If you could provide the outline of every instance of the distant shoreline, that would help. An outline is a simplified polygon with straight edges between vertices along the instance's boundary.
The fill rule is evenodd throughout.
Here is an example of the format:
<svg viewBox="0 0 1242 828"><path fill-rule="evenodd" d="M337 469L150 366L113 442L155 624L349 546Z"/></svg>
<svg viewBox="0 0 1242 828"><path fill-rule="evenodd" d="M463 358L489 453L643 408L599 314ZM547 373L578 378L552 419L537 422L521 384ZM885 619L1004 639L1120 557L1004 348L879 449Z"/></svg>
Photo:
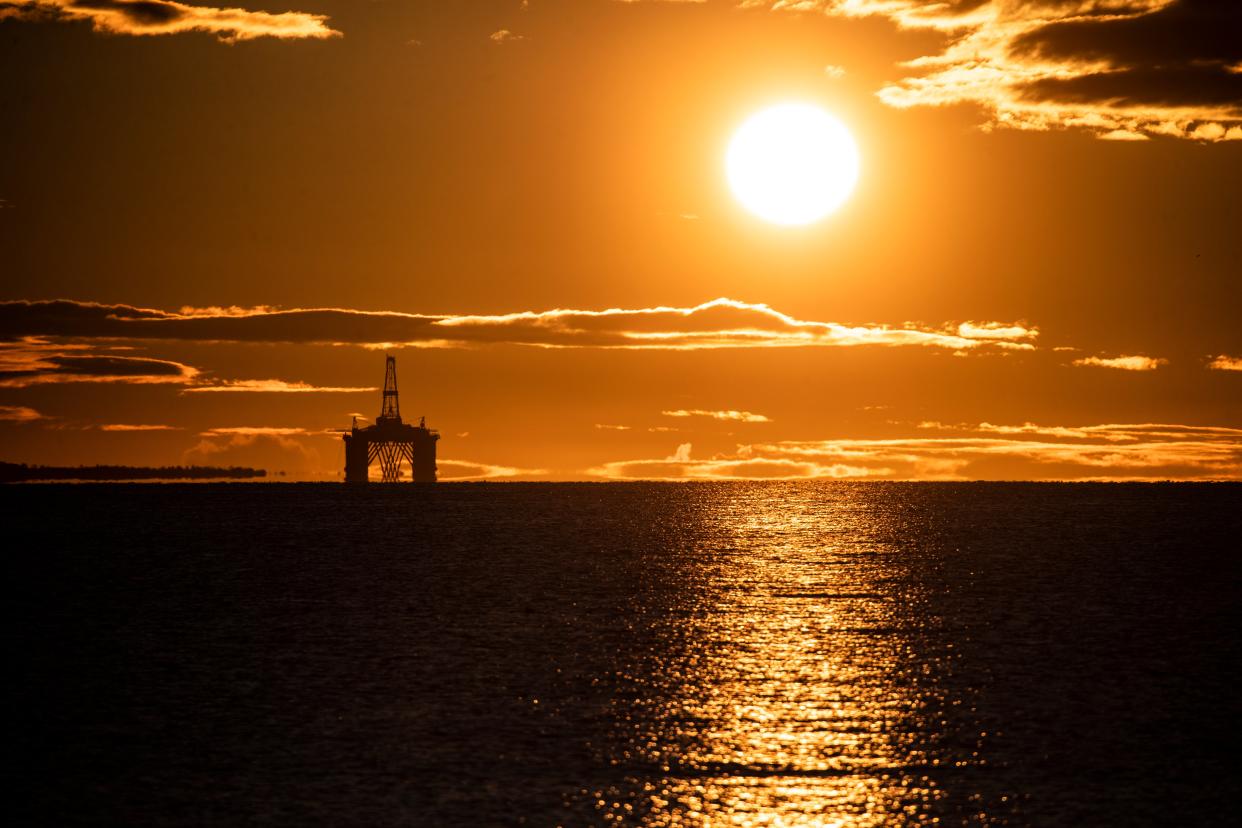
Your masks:
<svg viewBox="0 0 1242 828"><path fill-rule="evenodd" d="M75 467L43 466L0 462L0 482L69 482L73 481L94 482L160 481L167 480L246 480L266 478L266 470L243 467L175 466L163 467L149 467L102 465Z"/></svg>

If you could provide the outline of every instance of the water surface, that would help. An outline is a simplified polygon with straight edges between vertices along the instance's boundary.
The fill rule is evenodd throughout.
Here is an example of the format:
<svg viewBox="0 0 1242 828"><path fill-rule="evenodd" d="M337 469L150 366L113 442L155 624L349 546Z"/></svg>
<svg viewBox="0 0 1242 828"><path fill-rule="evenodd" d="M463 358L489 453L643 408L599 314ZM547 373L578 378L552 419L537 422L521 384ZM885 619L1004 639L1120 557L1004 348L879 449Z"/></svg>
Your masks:
<svg viewBox="0 0 1242 828"><path fill-rule="evenodd" d="M35 540L7 550L15 693L9 730L20 769L12 781L19 824L239 825L952 825L1221 824L1236 807L1237 620L1242 488L1236 485L723 483L719 484L497 484L367 487L262 484L25 486L0 489L9 528Z"/></svg>

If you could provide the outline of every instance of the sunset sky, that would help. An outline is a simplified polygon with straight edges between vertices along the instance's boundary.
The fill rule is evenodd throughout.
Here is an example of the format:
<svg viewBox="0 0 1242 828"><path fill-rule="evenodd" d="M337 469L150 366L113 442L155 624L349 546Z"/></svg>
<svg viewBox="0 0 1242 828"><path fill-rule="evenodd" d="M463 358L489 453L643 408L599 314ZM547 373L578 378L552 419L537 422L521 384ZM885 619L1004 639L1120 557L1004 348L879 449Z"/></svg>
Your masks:
<svg viewBox="0 0 1242 828"><path fill-rule="evenodd" d="M821 478L966 479L1242 479L1242 5L1234 0L663 0L387 0L246 2L239 8L153 0L0 0L0 460L42 464L253 465L297 479L340 480L344 454L338 430L379 412L385 353L396 355L404 418L440 429L440 479ZM832 215L803 226L770 225L737 202L724 172L729 140L751 114L789 100L819 106L844 123L856 142L861 169L852 193Z"/></svg>

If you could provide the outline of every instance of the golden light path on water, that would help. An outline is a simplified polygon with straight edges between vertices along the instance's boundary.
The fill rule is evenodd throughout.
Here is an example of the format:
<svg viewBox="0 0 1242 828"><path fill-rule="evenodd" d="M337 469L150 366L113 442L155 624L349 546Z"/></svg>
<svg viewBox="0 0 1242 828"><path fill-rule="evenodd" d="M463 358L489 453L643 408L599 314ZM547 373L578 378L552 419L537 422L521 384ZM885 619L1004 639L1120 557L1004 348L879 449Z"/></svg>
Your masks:
<svg viewBox="0 0 1242 828"><path fill-rule="evenodd" d="M647 733L633 733L634 752L617 760L655 765L660 778L642 780L642 824L653 826L870 826L935 822L942 766L978 764L978 744L938 748L947 709L969 704L969 700L944 698L935 678L955 661L951 642L923 649L918 640L935 621L922 586L901 565L911 550L899 548L893 538L909 534L908 516L860 498L860 490L836 490L832 498L798 495L772 500L771 491L742 488L729 497L700 502L699 526L715 528L700 536L696 569L686 574L687 606L684 615L668 619L667 640L680 655L662 659L669 690L640 716L656 720ZM596 803L605 820L635 824L634 800L615 791L595 791Z"/></svg>

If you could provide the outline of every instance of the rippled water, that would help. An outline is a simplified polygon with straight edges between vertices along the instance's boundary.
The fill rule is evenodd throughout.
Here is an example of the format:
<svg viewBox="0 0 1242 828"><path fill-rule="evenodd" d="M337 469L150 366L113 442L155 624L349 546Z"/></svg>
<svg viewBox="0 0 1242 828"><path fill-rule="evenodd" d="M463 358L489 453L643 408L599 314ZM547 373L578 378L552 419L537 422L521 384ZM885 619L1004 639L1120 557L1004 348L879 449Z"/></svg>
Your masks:
<svg viewBox="0 0 1242 828"><path fill-rule="evenodd" d="M731 484L529 484L368 487L295 485L6 487L0 493L10 527L37 540L7 553L16 692L9 730L22 769L11 780L20 824L629 825L647 826L981 824L1046 825L1222 824L1237 806L1237 628L1242 487L1229 485L735 483Z"/></svg>

